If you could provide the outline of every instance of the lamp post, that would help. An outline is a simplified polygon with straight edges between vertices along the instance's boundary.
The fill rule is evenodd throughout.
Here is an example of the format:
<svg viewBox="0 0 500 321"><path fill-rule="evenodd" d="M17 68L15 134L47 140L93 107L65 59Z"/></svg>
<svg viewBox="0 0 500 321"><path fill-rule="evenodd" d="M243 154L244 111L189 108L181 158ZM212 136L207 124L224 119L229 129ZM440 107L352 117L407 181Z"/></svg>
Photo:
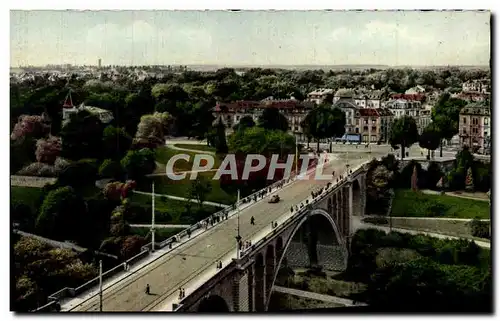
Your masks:
<svg viewBox="0 0 500 321"><path fill-rule="evenodd" d="M238 205L236 216L237 214L237 230L236 243L237 259L240 259L240 244L241 240L240 231L240 212L239 207ZM239 204L240 198L240 190L238 190L237 199L237 204Z"/></svg>
<svg viewBox="0 0 500 321"><path fill-rule="evenodd" d="M99 311L102 312L103 310L103 293L102 276L102 260L100 260L99 263Z"/></svg>
<svg viewBox="0 0 500 321"><path fill-rule="evenodd" d="M151 233L151 241L152 239L151 247L153 253L155 249L155 196L154 181L152 184L152 214Z"/></svg>

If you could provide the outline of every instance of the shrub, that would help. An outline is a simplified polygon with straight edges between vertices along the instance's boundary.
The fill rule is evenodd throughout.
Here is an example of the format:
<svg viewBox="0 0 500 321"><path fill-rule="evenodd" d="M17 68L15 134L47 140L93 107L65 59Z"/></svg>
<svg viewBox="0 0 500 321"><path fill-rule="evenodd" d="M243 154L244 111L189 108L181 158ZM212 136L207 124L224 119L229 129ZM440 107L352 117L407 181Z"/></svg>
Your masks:
<svg viewBox="0 0 500 321"><path fill-rule="evenodd" d="M459 190L463 190L465 187L465 168L463 167L458 167L458 168L451 170L447 176L448 185L448 189L452 191Z"/></svg>
<svg viewBox="0 0 500 321"><path fill-rule="evenodd" d="M443 176L444 174L441 169L438 163L434 162L430 162L426 172L426 182L427 188L431 189L435 189L438 182Z"/></svg>
<svg viewBox="0 0 500 321"><path fill-rule="evenodd" d="M487 221L482 221L477 219L473 219L470 223L471 234L476 237L482 238L489 239L491 238L490 231L490 225L491 223Z"/></svg>
<svg viewBox="0 0 500 321"><path fill-rule="evenodd" d="M98 165L97 160L91 159L83 159L76 162L72 163L63 170L59 175L58 180L60 184L75 187L75 188L90 185L94 185L97 177L98 169Z"/></svg>
<svg viewBox="0 0 500 321"><path fill-rule="evenodd" d="M120 180L124 174L124 170L119 161L115 161L111 159L105 159L99 168L99 177L104 178L112 178L118 180Z"/></svg>

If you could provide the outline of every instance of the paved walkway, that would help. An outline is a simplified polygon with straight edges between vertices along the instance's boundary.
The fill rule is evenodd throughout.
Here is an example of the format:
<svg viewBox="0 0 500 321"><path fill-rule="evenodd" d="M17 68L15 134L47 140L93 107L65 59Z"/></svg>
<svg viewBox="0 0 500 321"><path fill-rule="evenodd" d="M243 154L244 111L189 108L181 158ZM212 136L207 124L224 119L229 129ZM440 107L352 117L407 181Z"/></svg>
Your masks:
<svg viewBox="0 0 500 321"><path fill-rule="evenodd" d="M55 178L30 176L11 175L10 178L10 185L12 186L25 187L35 187L39 188L43 187L47 184L53 184L58 179L56 178Z"/></svg>
<svg viewBox="0 0 500 321"><path fill-rule="evenodd" d="M459 237L442 234L435 233L416 230L400 228L392 228L384 226L377 225L361 222L358 227L358 229L370 229L368 228L378 229L389 233L391 230L402 233L417 234L424 234L429 236L438 238L443 239L464 239L463 237ZM481 241L469 239L469 240L474 241L477 245L481 247L490 249L490 243L488 242Z"/></svg>
<svg viewBox="0 0 500 321"><path fill-rule="evenodd" d="M487 198L483 198L470 196L466 194L458 194L451 192L445 192L445 195L455 197L469 199L479 201L487 202L490 200ZM441 195L441 193L437 191L431 190L421 190L422 193L432 195Z"/></svg>
<svg viewBox="0 0 500 321"><path fill-rule="evenodd" d="M166 197L166 198L175 200L184 201L190 202L198 204L199 203L197 200L193 199L189 199L182 197L175 196L171 195L161 194L154 193L156 197ZM205 201L201 204L206 205L208 205L223 208L229 207L230 206L223 204L214 202L206 201ZM152 193L148 192L136 191L135 190L132 192L139 194L145 195L152 196Z"/></svg>
<svg viewBox="0 0 500 321"><path fill-rule="evenodd" d="M166 142L166 146L172 149L182 151L186 151L195 153L200 154L206 154L215 155L216 153L211 151L207 151L198 149L192 149L184 148L176 146L176 144L184 144L185 142L180 143L178 142ZM201 145L200 143L199 143L195 145ZM195 143L191 144L189 145L194 145L194 144Z"/></svg>
<svg viewBox="0 0 500 321"><path fill-rule="evenodd" d="M279 286L274 286L273 291L292 295L312 299L327 302L339 304L346 306L351 306L358 305L356 306L367 305L362 303L356 303L352 300L347 299L339 297L322 294L290 288L283 287Z"/></svg>
<svg viewBox="0 0 500 321"><path fill-rule="evenodd" d="M188 228L192 225L173 224L155 224L155 228ZM151 224L130 224L131 227L151 227Z"/></svg>
<svg viewBox="0 0 500 321"><path fill-rule="evenodd" d="M437 220L448 221L471 221L474 219L470 218L464 218L444 217L406 217L392 216L392 219L406 219L411 220L409 219L420 220L434 220L439 221ZM361 217L363 218L361 219L370 218L384 218L388 220L391 218L387 216L377 215L366 215ZM480 221L490 221L490 219L480 219Z"/></svg>
<svg viewBox="0 0 500 321"><path fill-rule="evenodd" d="M216 172L218 170L216 169L209 169L211 170L206 170L188 171L178 171L174 173L176 174L180 174L184 173L188 174L193 173L212 172ZM148 177L157 176L165 176L167 175L166 172L159 172L157 173L149 174L145 175ZM163 164L162 166L164 166ZM187 175L186 176L187 178Z"/></svg>

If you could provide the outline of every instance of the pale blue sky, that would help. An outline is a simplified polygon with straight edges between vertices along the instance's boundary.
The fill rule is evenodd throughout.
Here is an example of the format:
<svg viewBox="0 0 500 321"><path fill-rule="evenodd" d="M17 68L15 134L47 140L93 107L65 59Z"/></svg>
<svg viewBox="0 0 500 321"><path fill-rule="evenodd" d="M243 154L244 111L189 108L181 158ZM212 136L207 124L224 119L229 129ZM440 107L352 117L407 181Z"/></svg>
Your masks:
<svg viewBox="0 0 500 321"><path fill-rule="evenodd" d="M488 65L490 57L490 14L486 12L352 12L293 11L285 12L159 11L11 11L11 66L57 64L97 64L97 58L102 58L103 64L135 65L150 64L216 64L220 65L317 64L323 65L342 64L431 65Z"/></svg>

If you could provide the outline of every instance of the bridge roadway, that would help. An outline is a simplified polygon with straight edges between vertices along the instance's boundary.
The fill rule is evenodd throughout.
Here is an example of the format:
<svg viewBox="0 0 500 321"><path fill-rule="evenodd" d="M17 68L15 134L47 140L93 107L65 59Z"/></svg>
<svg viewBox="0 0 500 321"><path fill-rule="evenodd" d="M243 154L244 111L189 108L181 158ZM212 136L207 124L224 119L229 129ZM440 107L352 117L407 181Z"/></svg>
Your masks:
<svg viewBox="0 0 500 321"><path fill-rule="evenodd" d="M220 223L204 233L196 237L138 270L128 277L106 288L103 292L103 311L172 311L171 303L178 302L179 288L187 288L186 295L218 272L215 268L216 262L222 260L224 267L236 254L236 237L237 215ZM267 230L270 226L271 222L276 221L283 215L288 213L291 206L299 203L310 196L310 192L324 186L327 181L301 180L291 183L279 192L282 201L277 204L268 204L266 198L241 211L240 215L240 233L243 241L259 238L263 230ZM371 158L386 155L387 151L338 155L339 158L328 164L323 172L330 175L333 169L337 174L345 171L346 157L353 168ZM99 311L99 297L96 295L68 309L68 311ZM144 292L146 284L150 284L152 294L147 296ZM418 150L412 149L409 157L414 157L420 154ZM250 225L250 216L255 216L256 225Z"/></svg>
<svg viewBox="0 0 500 321"><path fill-rule="evenodd" d="M146 266L122 281L110 286L103 291L103 311L141 311L172 310L164 302L176 302L180 287L185 288L207 270L213 270L212 276L216 273L215 264L220 260L226 261L226 256L236 257L236 241L237 215L220 223L211 229L187 242L183 245ZM309 197L311 192L327 184L327 180L297 180L289 185L279 192L282 201L276 204L268 204L266 198L241 211L240 215L240 232L243 242L250 239L264 229L268 227L281 216L289 211L291 206L296 204ZM70 311L99 311L99 296L96 295L70 309ZM333 169L336 173L345 172L345 157L327 163L323 172L331 175ZM349 164L353 167L367 161L367 155L354 154L349 156ZM150 284L152 294L145 295L146 284ZM253 215L255 219L255 225L250 225L250 219ZM371 157L377 157L382 155L372 153Z"/></svg>

